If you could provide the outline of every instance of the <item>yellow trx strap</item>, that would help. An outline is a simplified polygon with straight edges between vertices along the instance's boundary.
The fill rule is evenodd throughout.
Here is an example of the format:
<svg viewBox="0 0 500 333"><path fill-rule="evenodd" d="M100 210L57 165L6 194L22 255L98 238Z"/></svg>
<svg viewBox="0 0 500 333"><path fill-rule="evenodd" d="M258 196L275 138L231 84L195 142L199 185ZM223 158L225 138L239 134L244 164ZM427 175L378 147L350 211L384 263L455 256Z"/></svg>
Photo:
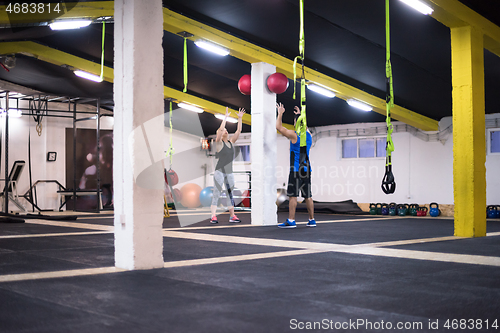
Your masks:
<svg viewBox="0 0 500 333"><path fill-rule="evenodd" d="M168 155L170 159L170 163L169 168L171 169L173 162L173 153L174 155L173 141L172 128L173 130L172 123L172 101L170 101L170 105L169 110L170 110L169 117L169 128L170 144L169 148L167 152L167 157Z"/></svg>
<svg viewBox="0 0 500 333"><path fill-rule="evenodd" d="M390 111L394 104L393 80L392 73L392 68L390 60L390 27L389 4L389 0L386 0L386 119L387 129L386 152L386 162L385 173L382 182L381 188L385 194L391 194L395 192L396 186L395 180L392 171L392 153L394 150L394 145L392 138L393 127L391 123Z"/></svg>
<svg viewBox="0 0 500 333"><path fill-rule="evenodd" d="M164 218L169 217L170 217L170 215L167 201L166 196L164 193L164 216L163 216Z"/></svg>
<svg viewBox="0 0 500 333"><path fill-rule="evenodd" d="M294 88L293 99L295 99L296 79L296 69L297 59L300 59L302 64L301 92L301 113L295 125L295 129L298 134L300 138L300 146L303 147L307 145L306 134L307 127L306 112L306 84L304 66L305 39L304 36L304 0L300 0L300 23L299 46L299 50L300 56L295 57L293 66L294 78Z"/></svg>
<svg viewBox="0 0 500 333"><path fill-rule="evenodd" d="M181 36L184 38L183 49L183 85L184 83L183 92L185 93L187 92L188 78L188 66L187 45L187 38L193 37L194 35L186 31L182 31L177 34Z"/></svg>
<svg viewBox="0 0 500 333"><path fill-rule="evenodd" d="M102 33L102 44L101 61L101 68L100 79L103 80L103 76L104 62L104 51L105 33L105 23L103 20Z"/></svg>
<svg viewBox="0 0 500 333"><path fill-rule="evenodd" d="M186 93L187 91L188 77L188 73L187 54L187 39L188 38L184 37L184 46L183 65L183 69L184 85L183 92Z"/></svg>

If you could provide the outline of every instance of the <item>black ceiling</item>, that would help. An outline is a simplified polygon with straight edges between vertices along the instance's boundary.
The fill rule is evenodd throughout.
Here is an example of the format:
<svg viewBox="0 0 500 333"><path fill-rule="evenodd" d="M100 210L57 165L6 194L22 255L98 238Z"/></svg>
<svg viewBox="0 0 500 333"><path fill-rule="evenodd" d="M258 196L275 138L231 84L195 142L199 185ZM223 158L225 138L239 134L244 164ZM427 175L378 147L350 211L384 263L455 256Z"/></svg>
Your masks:
<svg viewBox="0 0 500 333"><path fill-rule="evenodd" d="M381 98L385 98L385 0L305 0L305 12L306 66ZM431 17L420 14L399 1L391 0L391 44L395 99L396 104L436 120L451 115L451 50L449 29ZM298 54L299 20L299 0L163 0L164 7L226 32L292 59ZM251 65L234 57L221 57L210 54L188 41L189 82L188 93L234 108L243 107L250 111L250 97L238 92L237 83L242 74L250 74ZM76 77L69 70L28 57L18 55L16 67L9 72L0 69L0 79L53 94L88 97L100 97L112 103L112 83L95 84ZM99 63L101 52L101 25L96 24L80 30L54 32L47 27L0 29L0 40L31 40ZM366 122L384 121L384 116L374 112L355 111L339 98L330 99L308 91L308 125L313 126ZM182 70L183 38L168 32L164 32L164 84L182 91L183 81ZM485 49L485 71L486 113L498 112L497 106L500 99L500 58ZM500 27L500 0L462 0L462 2ZM113 30L111 25L106 26L105 65L113 67ZM200 118L205 135L213 134L220 122L211 115L203 114ZM286 92L277 96L290 110L297 102L292 99L292 80ZM292 122L291 113L285 116L285 122ZM251 127L244 125L244 131L249 131Z"/></svg>

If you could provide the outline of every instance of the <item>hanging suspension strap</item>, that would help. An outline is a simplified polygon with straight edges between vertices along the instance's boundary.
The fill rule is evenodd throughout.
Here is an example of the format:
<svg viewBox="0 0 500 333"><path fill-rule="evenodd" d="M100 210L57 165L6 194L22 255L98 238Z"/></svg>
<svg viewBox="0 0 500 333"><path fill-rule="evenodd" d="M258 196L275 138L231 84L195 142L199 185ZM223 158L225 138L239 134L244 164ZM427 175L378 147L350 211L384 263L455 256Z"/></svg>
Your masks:
<svg viewBox="0 0 500 333"><path fill-rule="evenodd" d="M33 118L36 123L36 129L38 136L41 136L42 132L42 123L44 112L45 110L45 114L47 114L47 110L48 108L47 104L47 100L42 100L41 96L39 94L38 99L38 101L29 101L29 105L30 113L33 117ZM44 109L43 111L42 109L43 107Z"/></svg>
<svg viewBox="0 0 500 333"><path fill-rule="evenodd" d="M187 92L188 74L187 52L187 37L184 37L184 45L183 64L183 71L184 85L183 92L185 93Z"/></svg>
<svg viewBox="0 0 500 333"><path fill-rule="evenodd" d="M174 148L173 145L173 141L172 128L173 130L172 123L172 101L170 101L169 111L170 109L169 118L169 128L170 144L169 148L167 152L167 156L169 157L170 160L169 169L170 171L173 163Z"/></svg>
<svg viewBox="0 0 500 333"><path fill-rule="evenodd" d="M307 125L306 114L306 82L305 75L304 58L305 48L304 25L304 0L300 0L300 23L299 46L299 50L300 56L295 57L293 66L294 78L294 88L293 99L297 98L296 97L296 70L297 60L300 59L302 64L301 91L301 113L295 124L295 129L300 138L300 146L303 147L307 145L306 134Z"/></svg>
<svg viewBox="0 0 500 333"><path fill-rule="evenodd" d="M168 149L166 152L166 157L169 157L169 170L167 170L162 159L162 165L164 173L164 178L167 185L169 194L168 195L172 197L172 202L176 203L175 197L173 193L174 193L172 186L175 185L171 177L176 173L172 169L174 149L173 147L173 143L172 128L173 130L172 121L172 100L173 99L169 98L169 126L170 144ZM170 216L168 208L166 195L164 195L164 217L168 217Z"/></svg>
<svg viewBox="0 0 500 333"><path fill-rule="evenodd" d="M395 179L392 170L392 153L394 150L394 144L392 140L393 125L391 123L391 116L390 112L394 104L393 81L392 70L390 59L390 36L389 13L389 0L386 0L386 119L387 129L386 152L386 160L385 173L382 182L381 188L385 194L391 194L395 192L396 186Z"/></svg>
<svg viewBox="0 0 500 333"><path fill-rule="evenodd" d="M183 51L183 85L184 83L183 92L185 93L187 92L188 78L188 66L187 45L187 39L193 37L194 35L186 31L182 31L177 34L181 36L184 38Z"/></svg>
<svg viewBox="0 0 500 333"><path fill-rule="evenodd" d="M105 23L103 20L102 33L102 44L101 61L101 68L100 79L103 80L103 76L104 62L104 51L105 33Z"/></svg>
<svg viewBox="0 0 500 333"><path fill-rule="evenodd" d="M300 22L299 43L299 56L295 57L293 66L294 80L294 88L293 99L297 98L296 97L296 70L297 60L300 59L302 64L302 77L304 80L304 56L305 46L304 29L303 8L304 8L303 4L303 0L300 0L299 8L300 14Z"/></svg>
<svg viewBox="0 0 500 333"><path fill-rule="evenodd" d="M171 170L174 148L173 150L172 131L172 102L170 99L169 108L169 125L170 145L166 155L170 157L170 168ZM165 181L169 187L170 192L169 192L172 197L172 201L174 201L173 190L172 192L171 182L168 181L168 173L162 161L163 168ZM164 193L164 218L169 217L170 217L168 203L166 195Z"/></svg>

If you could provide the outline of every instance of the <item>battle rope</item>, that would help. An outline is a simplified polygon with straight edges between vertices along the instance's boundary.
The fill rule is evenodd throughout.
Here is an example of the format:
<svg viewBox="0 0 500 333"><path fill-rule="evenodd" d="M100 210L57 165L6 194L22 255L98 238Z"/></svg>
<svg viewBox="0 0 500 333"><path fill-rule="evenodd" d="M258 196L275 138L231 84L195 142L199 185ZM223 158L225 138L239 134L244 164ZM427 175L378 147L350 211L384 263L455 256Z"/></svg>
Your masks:
<svg viewBox="0 0 500 333"><path fill-rule="evenodd" d="M306 134L307 125L306 114L306 85L304 65L305 40L304 35L304 0L300 0L300 23L299 46L299 50L300 56L295 57L293 66L294 80L294 88L293 99L295 99L296 85L296 68L297 60L300 59L302 64L301 91L301 113L295 124L295 131L299 134L300 140L300 146L303 147L307 145Z"/></svg>
<svg viewBox="0 0 500 333"><path fill-rule="evenodd" d="M392 69L390 59L390 36L389 13L389 0L386 0L386 115L387 132L386 149L386 159L385 174L383 178L381 188L385 194L391 194L395 192L396 186L395 180L392 171L392 153L394 150L394 144L392 140L393 125L391 123L391 115L390 113L391 109L394 105L394 99L393 84Z"/></svg>
<svg viewBox="0 0 500 333"><path fill-rule="evenodd" d="M32 172L31 153L31 127L29 122L28 124L28 157L29 177L29 184L30 182L29 196L32 206L32 212L35 212L35 205L33 195L33 191Z"/></svg>

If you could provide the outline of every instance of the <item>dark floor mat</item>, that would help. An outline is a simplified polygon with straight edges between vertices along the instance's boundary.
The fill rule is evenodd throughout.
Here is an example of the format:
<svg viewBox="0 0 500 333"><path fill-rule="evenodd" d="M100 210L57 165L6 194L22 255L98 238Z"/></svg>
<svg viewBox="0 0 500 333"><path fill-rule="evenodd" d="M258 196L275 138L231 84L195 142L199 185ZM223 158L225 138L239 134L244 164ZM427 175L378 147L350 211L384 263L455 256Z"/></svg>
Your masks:
<svg viewBox="0 0 500 333"><path fill-rule="evenodd" d="M0 218L0 223L24 223L25 221L25 220L21 218L17 218L11 217L3 216L1 217Z"/></svg>
<svg viewBox="0 0 500 333"><path fill-rule="evenodd" d="M75 220L79 217L78 216L72 215L58 215L54 216L39 214L12 214L0 212L0 217L5 217L17 219L17 218L22 219L40 219L47 220L64 221L68 220L70 221Z"/></svg>
<svg viewBox="0 0 500 333"><path fill-rule="evenodd" d="M314 201L314 213L325 213L344 214L363 215L367 215L370 213L362 211L356 203L351 200L344 200L346 201L334 202L324 202ZM288 211L289 207L289 200L285 200L278 208L278 212ZM296 208L296 212L307 212L307 208L306 203L298 203Z"/></svg>

